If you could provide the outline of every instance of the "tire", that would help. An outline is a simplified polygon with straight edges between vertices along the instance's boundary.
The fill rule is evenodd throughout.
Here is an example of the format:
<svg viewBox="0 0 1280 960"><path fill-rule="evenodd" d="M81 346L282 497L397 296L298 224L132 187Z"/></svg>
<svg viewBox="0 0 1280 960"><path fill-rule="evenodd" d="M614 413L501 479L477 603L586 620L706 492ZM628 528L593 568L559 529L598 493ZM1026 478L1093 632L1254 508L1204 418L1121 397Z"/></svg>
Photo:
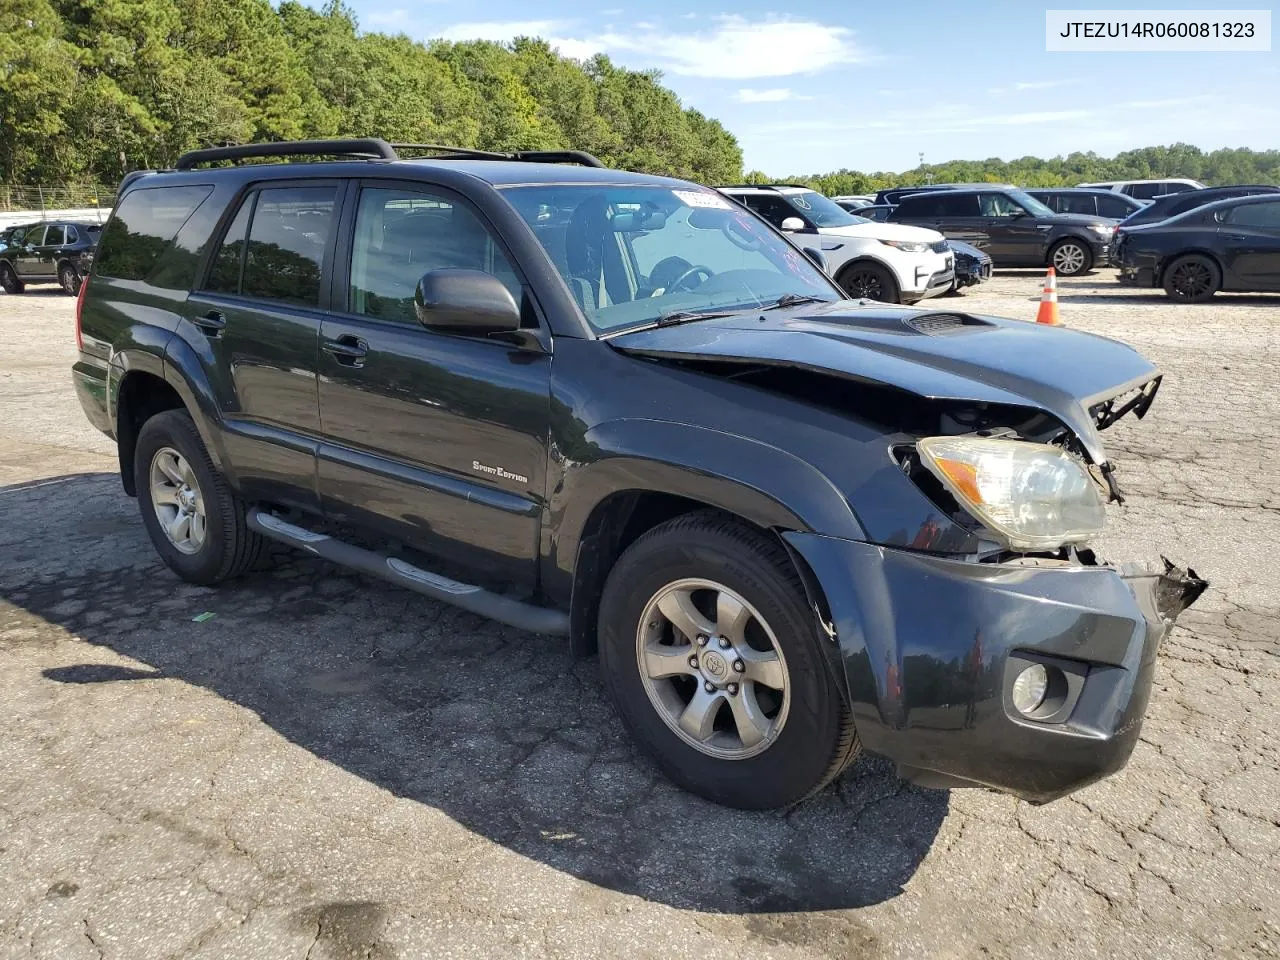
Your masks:
<svg viewBox="0 0 1280 960"><path fill-rule="evenodd" d="M1048 255L1048 265L1053 266L1057 275L1067 277L1087 273L1093 268L1094 260L1090 246L1087 242L1069 237L1059 241L1052 246Z"/></svg>
<svg viewBox="0 0 1280 960"><path fill-rule="evenodd" d="M1221 271L1215 262L1209 257L1198 254L1190 254L1175 259L1164 271L1163 289L1170 298L1182 302L1195 303L1208 301L1221 287Z"/></svg>
<svg viewBox="0 0 1280 960"><path fill-rule="evenodd" d="M842 700L801 583L787 552L767 535L722 514L710 511L683 515L650 530L625 551L609 573L601 600L599 623L600 654L605 683L628 731L672 781L689 791L719 804L746 809L768 809L790 805L812 794L836 778L858 755L860 747L850 712ZM701 646L695 619L677 615L696 636L687 638L655 603L661 597L681 597L687 589L688 607L677 600L673 609L692 609L733 643L722 642L719 632ZM741 735L738 713L754 718L759 740ZM689 713L712 718L693 731L677 732ZM741 629L726 621L724 610L745 610ZM710 708L690 711L695 699ZM690 656L703 662L695 669L689 662Z"/></svg>
<svg viewBox="0 0 1280 960"><path fill-rule="evenodd" d="M147 420L138 434L133 467L140 511L149 536L164 562L182 579L201 585L213 585L238 576L259 564L266 550L266 540L247 527L245 520L246 505L231 489L225 478L217 472L187 411L167 410ZM203 517L202 532L197 544L195 519L189 521L186 541L175 540L166 532L160 512L171 518L170 509L180 512L184 509L178 503L159 505L153 492L153 469L158 479L165 474L165 464L172 468L175 463L186 466L177 473L194 481L196 503ZM156 485L176 491L175 500L182 500L184 491L170 476Z"/></svg>
<svg viewBox="0 0 1280 960"><path fill-rule="evenodd" d="M0 264L0 288L10 294L19 294L23 292L25 288L25 284L18 278L11 265L7 261Z"/></svg>
<svg viewBox="0 0 1280 960"><path fill-rule="evenodd" d="M78 295L80 287L83 281L78 269L72 263L64 263L58 269L58 280L64 292L72 296Z"/></svg>
<svg viewBox="0 0 1280 960"><path fill-rule="evenodd" d="M866 262L855 262L841 271L838 277L838 283L842 290L852 299L870 299L890 303L901 303L901 296L896 281L887 269L874 263Z"/></svg>

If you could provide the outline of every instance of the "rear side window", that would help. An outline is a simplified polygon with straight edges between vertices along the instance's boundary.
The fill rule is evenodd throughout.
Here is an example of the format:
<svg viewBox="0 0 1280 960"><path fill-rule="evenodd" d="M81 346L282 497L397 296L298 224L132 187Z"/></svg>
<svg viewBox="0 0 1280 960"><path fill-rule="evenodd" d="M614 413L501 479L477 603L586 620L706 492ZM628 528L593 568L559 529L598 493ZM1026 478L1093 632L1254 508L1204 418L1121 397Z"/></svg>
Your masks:
<svg viewBox="0 0 1280 960"><path fill-rule="evenodd" d="M96 275L127 280L144 280L183 225L212 192L212 186L197 186L141 188L128 193L117 207L111 219L103 230L96 254L94 271Z"/></svg>
<svg viewBox="0 0 1280 960"><path fill-rule="evenodd" d="M1275 229L1280 229L1280 201L1243 205L1230 210L1228 218L1228 222L1234 225Z"/></svg>
<svg viewBox="0 0 1280 960"><path fill-rule="evenodd" d="M314 307L319 305L322 264L332 230L336 188L332 186L274 187L257 190L246 197L215 254L211 273L205 289Z"/></svg>
<svg viewBox="0 0 1280 960"><path fill-rule="evenodd" d="M936 193L919 194L905 198L897 210L905 217L933 217L938 218L978 216L979 212L976 194L958 194L940 191Z"/></svg>
<svg viewBox="0 0 1280 960"><path fill-rule="evenodd" d="M1084 194L1059 194L1058 198L1059 202L1051 205L1055 212L1077 214L1098 215L1094 195Z"/></svg>
<svg viewBox="0 0 1280 960"><path fill-rule="evenodd" d="M1095 197L1100 215L1108 218L1123 219L1133 213L1135 208L1118 197L1097 196Z"/></svg>

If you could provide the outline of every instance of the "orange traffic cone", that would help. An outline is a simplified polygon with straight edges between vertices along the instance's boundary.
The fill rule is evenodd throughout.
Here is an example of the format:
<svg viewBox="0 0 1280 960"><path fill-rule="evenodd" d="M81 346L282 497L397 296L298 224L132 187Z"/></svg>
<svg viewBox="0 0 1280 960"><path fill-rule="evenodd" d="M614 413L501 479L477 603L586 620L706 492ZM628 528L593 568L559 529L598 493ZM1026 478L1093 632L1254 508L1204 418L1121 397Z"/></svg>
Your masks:
<svg viewBox="0 0 1280 960"><path fill-rule="evenodd" d="M1054 267L1050 266L1046 276L1042 297L1039 307L1036 322L1040 324L1053 325L1061 325L1056 288L1056 273Z"/></svg>

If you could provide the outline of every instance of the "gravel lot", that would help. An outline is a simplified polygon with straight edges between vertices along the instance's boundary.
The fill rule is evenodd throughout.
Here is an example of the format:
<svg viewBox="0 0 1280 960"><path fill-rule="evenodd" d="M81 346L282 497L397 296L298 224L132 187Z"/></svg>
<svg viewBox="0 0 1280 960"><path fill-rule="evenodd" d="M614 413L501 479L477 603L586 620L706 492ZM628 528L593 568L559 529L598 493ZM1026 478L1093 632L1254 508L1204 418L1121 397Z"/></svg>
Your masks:
<svg viewBox="0 0 1280 960"><path fill-rule="evenodd" d="M72 300L55 291L0 297L0 338L9 346L0 379L0 958L128 958L699 957L1227 957L1280 956L1280 602L1272 554L1280 529L1280 297L1223 296L1199 307L1118 288L1110 271L1059 284L1065 323L1131 341L1165 369L1166 384L1145 422L1121 422L1107 438L1131 502L1117 511L1103 555L1133 559L1161 552L1192 565L1214 585L1166 643L1144 738L1125 772L1063 801L1037 808L984 790L930 791L903 786L883 762L865 758L834 787L786 815L751 815L717 808L674 790L632 749L601 692L596 662L570 660L563 642L527 635L305 559L216 591L182 585L159 564L115 475L114 446L86 424L70 386ZM952 306L1031 319L1040 273L1005 273Z"/></svg>

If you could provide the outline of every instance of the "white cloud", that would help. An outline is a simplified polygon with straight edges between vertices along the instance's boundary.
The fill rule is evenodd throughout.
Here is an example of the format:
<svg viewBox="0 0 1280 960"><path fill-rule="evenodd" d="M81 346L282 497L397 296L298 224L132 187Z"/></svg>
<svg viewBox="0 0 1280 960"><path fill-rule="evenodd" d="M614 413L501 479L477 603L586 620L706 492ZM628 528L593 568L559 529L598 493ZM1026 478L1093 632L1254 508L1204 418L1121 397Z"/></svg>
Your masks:
<svg viewBox="0 0 1280 960"><path fill-rule="evenodd" d="M771 103L802 100L811 100L812 97L799 95L789 88L778 88L762 89L742 88L737 91L735 99L743 103Z"/></svg>
<svg viewBox="0 0 1280 960"><path fill-rule="evenodd" d="M1025 91L1053 89L1076 84L1082 82L1081 78L1060 78L1056 79L1037 81L1018 81L1008 86L988 88L987 92L993 94L1004 94L1011 90L1020 92Z"/></svg>
<svg viewBox="0 0 1280 960"><path fill-rule="evenodd" d="M866 61L870 56L853 42L852 32L846 28L773 15L750 21L737 15L722 15L704 29L673 32L654 24L638 23L625 33L607 29L602 34L578 30L573 22L552 19L517 21L480 21L455 24L440 31L439 37L454 41L477 39L507 42L517 36L540 36L569 56L583 58L598 52L633 55L638 60L675 74L704 78L745 79L788 76L811 73L839 64Z"/></svg>

